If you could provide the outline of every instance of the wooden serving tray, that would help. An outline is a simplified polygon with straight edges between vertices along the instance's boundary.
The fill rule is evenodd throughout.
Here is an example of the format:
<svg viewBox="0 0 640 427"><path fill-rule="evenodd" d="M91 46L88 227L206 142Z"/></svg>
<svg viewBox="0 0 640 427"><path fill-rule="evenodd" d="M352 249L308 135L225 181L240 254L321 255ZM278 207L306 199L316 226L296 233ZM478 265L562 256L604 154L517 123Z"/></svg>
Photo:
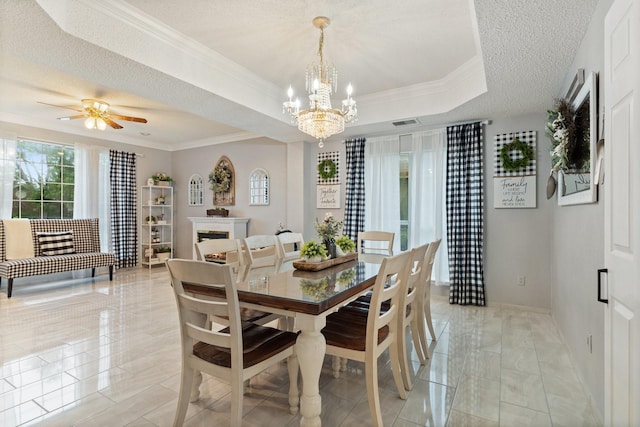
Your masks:
<svg viewBox="0 0 640 427"><path fill-rule="evenodd" d="M358 258L358 253L349 253L345 255L340 257L339 257L319 262L311 262L307 260L302 260L292 262L295 269L306 271L317 271L321 270L344 263Z"/></svg>

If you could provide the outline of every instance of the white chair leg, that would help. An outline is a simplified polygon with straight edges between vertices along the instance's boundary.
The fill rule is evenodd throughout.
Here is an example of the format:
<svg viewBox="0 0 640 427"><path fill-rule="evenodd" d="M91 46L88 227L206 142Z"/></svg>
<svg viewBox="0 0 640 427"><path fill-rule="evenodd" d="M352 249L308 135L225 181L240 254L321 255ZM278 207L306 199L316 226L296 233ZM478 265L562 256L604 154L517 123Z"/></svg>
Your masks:
<svg viewBox="0 0 640 427"><path fill-rule="evenodd" d="M202 374L200 371L192 370L193 374L193 378L192 385L190 391L190 397L189 401L192 402L196 402L199 398L200 393L200 389L199 388L202 382Z"/></svg>
<svg viewBox="0 0 640 427"><path fill-rule="evenodd" d="M389 347L390 359L390 363L392 370L393 377L401 399L405 400L407 399L407 395L402 377L401 370L401 364L398 350L398 346L394 344Z"/></svg>
<svg viewBox="0 0 640 427"><path fill-rule="evenodd" d="M380 404L378 384L377 359L372 357L371 360L365 360L365 373L367 393L372 422L375 427L382 427L383 423Z"/></svg>
<svg viewBox="0 0 640 427"><path fill-rule="evenodd" d="M290 413L294 415L297 414L299 407L299 392L298 385L299 363L296 355L294 354L287 359L287 363L289 378L289 395Z"/></svg>
<svg viewBox="0 0 640 427"><path fill-rule="evenodd" d="M244 389L246 381L238 380L240 379L233 378L231 381L231 402L230 423L231 427L240 427L242 423L243 399Z"/></svg>
<svg viewBox="0 0 640 427"><path fill-rule="evenodd" d="M337 356L332 356L332 365L333 377L337 379L340 376L341 358Z"/></svg>
<svg viewBox="0 0 640 427"><path fill-rule="evenodd" d="M432 339L432 340L436 341L436 335L433 327L431 314L430 305L430 300L425 306L425 311L424 309L425 316L427 323Z"/></svg>
<svg viewBox="0 0 640 427"><path fill-rule="evenodd" d="M194 376L200 373L191 369L187 366L183 365L182 370L181 382L177 408L174 420L174 427L183 426L190 400L188 396L192 395L192 388L194 384Z"/></svg>
<svg viewBox="0 0 640 427"><path fill-rule="evenodd" d="M347 370L347 365L348 359L346 358L340 358L340 371L342 372L346 372Z"/></svg>
<svg viewBox="0 0 640 427"><path fill-rule="evenodd" d="M409 371L409 367L407 347L406 334L406 328L404 327L400 329L397 341L396 340L398 354L400 365L400 369L402 377L402 381L404 389L408 390L412 390L412 384L411 375Z"/></svg>
<svg viewBox="0 0 640 427"><path fill-rule="evenodd" d="M419 334L418 323L421 320L419 316L415 316L411 322L411 331L414 348L418 356L421 365L425 365L426 361L426 358L423 352L421 338Z"/></svg>

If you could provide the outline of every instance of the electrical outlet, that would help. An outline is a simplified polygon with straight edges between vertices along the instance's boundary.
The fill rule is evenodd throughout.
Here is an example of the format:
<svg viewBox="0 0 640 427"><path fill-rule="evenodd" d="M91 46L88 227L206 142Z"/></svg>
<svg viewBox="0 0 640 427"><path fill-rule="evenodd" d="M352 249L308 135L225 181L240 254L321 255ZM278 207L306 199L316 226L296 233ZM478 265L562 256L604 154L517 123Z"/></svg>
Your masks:
<svg viewBox="0 0 640 427"><path fill-rule="evenodd" d="M526 278L525 276L519 276L518 275L516 284L519 286L525 286Z"/></svg>

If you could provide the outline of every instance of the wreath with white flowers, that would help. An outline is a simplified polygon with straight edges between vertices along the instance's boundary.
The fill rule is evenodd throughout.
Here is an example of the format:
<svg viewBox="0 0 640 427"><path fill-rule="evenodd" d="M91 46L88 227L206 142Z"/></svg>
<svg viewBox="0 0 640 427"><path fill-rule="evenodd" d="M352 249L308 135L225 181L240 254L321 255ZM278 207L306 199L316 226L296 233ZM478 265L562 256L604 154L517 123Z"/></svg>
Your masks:
<svg viewBox="0 0 640 427"><path fill-rule="evenodd" d="M231 172L225 164L219 163L215 168L209 175L209 181L211 184L211 190L216 193L227 192L231 187L231 182L232 176Z"/></svg>
<svg viewBox="0 0 640 427"><path fill-rule="evenodd" d="M318 173L323 180L327 180L333 178L336 173L336 164L330 159L324 159L318 163Z"/></svg>
<svg viewBox="0 0 640 427"><path fill-rule="evenodd" d="M500 156L503 168L507 171L518 171L528 166L530 161L534 159L534 154L530 145L516 138L511 142L504 145L500 151ZM519 151L523 158L513 159L510 154L511 151Z"/></svg>
<svg viewBox="0 0 640 427"><path fill-rule="evenodd" d="M590 137L589 132L580 132L577 122L582 118L576 116L576 112L570 102L565 99L560 99L556 101L556 109L548 111L547 135L550 139L552 143L551 158L552 156L552 171L556 172L560 170L565 171L573 169L577 169L588 168L590 159L589 140Z"/></svg>

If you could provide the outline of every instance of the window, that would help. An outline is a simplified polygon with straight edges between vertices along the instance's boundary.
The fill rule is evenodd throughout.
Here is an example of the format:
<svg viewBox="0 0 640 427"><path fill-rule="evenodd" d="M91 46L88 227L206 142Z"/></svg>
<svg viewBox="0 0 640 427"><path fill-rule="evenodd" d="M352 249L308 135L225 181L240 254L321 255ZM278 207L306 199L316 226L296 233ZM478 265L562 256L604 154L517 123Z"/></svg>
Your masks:
<svg viewBox="0 0 640 427"><path fill-rule="evenodd" d="M400 155L400 228L400 246L402 251L406 251L408 248L409 226L409 153L405 152L401 152Z"/></svg>
<svg viewBox="0 0 640 427"><path fill-rule="evenodd" d="M203 206L203 179L199 174L195 174L191 176L189 183L189 195L188 206Z"/></svg>
<svg viewBox="0 0 640 427"><path fill-rule="evenodd" d="M14 168L11 214L11 218L73 218L74 186L75 173L74 168L74 147L36 141L17 140L14 150L3 150L3 168Z"/></svg>
<svg viewBox="0 0 640 427"><path fill-rule="evenodd" d="M264 169L256 169L251 173L250 180L250 205L269 205L269 177L267 173Z"/></svg>

